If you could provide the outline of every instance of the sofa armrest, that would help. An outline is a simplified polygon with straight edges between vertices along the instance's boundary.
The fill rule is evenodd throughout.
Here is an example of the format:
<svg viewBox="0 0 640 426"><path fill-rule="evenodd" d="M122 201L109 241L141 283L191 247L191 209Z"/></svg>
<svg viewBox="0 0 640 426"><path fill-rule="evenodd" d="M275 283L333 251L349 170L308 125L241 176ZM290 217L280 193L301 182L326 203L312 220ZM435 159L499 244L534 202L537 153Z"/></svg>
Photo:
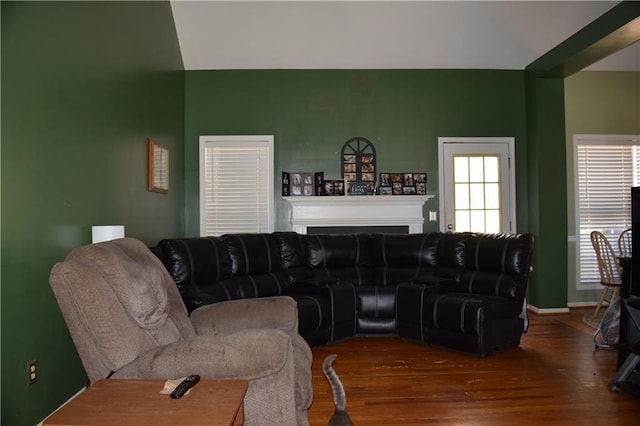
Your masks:
<svg viewBox="0 0 640 426"><path fill-rule="evenodd" d="M220 333L224 334L233 333L241 330L262 328L267 329L280 329L292 333L297 333L298 324L297 307L295 300L287 296L267 297L235 300L202 306L191 313L190 319L197 334Z"/></svg>

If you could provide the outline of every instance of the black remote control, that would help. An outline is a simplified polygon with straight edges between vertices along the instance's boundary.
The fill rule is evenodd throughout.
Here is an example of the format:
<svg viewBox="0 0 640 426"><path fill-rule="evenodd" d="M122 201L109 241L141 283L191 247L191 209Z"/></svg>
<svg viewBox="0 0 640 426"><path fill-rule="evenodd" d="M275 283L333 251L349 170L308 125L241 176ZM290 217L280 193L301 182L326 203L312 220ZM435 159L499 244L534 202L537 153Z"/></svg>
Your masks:
<svg viewBox="0 0 640 426"><path fill-rule="evenodd" d="M170 395L171 398L176 399L180 399L187 391L198 383L200 379L200 375L190 375L183 380L174 390Z"/></svg>

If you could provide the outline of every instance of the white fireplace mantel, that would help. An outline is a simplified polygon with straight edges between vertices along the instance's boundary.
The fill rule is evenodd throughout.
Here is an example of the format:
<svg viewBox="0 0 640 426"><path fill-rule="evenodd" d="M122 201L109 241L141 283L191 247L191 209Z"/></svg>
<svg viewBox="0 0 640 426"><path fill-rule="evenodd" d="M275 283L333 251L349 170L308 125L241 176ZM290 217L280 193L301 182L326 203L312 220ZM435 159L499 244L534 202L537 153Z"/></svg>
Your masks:
<svg viewBox="0 0 640 426"><path fill-rule="evenodd" d="M292 207L291 216L292 230L301 234L307 234L307 227L327 226L408 226L409 233L422 233L424 220L423 211L424 202L436 196L429 193L429 195L353 196L295 196L283 197Z"/></svg>

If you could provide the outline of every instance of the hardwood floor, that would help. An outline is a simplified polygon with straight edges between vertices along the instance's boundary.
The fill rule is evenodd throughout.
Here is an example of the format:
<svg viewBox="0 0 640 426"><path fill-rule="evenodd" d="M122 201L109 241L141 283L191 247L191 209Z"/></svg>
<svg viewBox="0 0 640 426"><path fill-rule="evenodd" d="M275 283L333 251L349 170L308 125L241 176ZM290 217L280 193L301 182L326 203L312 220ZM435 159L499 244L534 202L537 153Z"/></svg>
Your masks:
<svg viewBox="0 0 640 426"><path fill-rule="evenodd" d="M622 392L611 392L607 386L616 369L616 351L595 348L592 341L593 330L581 322L585 309L576 309L569 314L547 315L530 314L530 328L521 340L521 346L487 358L477 358L390 338L358 338L332 345L314 348L313 375L314 401L309 413L310 426L326 425L333 412L333 402L329 385L321 371L321 363L327 355L334 353L339 356L333 364L345 387L348 411L356 425L418 425L430 423L464 425L537 425L541 424L640 425L640 400Z"/></svg>

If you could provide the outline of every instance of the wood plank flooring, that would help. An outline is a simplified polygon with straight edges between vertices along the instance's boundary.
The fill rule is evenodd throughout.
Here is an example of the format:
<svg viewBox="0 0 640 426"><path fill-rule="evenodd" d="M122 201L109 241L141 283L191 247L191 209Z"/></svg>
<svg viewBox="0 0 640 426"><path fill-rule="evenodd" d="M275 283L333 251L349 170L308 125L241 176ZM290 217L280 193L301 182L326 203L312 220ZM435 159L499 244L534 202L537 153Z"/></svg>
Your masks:
<svg viewBox="0 0 640 426"><path fill-rule="evenodd" d="M314 401L309 412L310 426L326 425L333 412L333 402L330 388L321 371L321 363L327 355L334 353L339 356L333 365L345 386L349 414L356 425L413 425L436 424L459 425L532 425L546 424L565 425L640 425L640 400L622 392L611 392L607 386L616 369L616 351L595 349L592 340L593 330L581 322L585 309L576 309L569 314L547 315L530 314L530 328L521 340L521 346L487 358L477 358L391 338L358 338L335 344L314 348L313 375Z"/></svg>

